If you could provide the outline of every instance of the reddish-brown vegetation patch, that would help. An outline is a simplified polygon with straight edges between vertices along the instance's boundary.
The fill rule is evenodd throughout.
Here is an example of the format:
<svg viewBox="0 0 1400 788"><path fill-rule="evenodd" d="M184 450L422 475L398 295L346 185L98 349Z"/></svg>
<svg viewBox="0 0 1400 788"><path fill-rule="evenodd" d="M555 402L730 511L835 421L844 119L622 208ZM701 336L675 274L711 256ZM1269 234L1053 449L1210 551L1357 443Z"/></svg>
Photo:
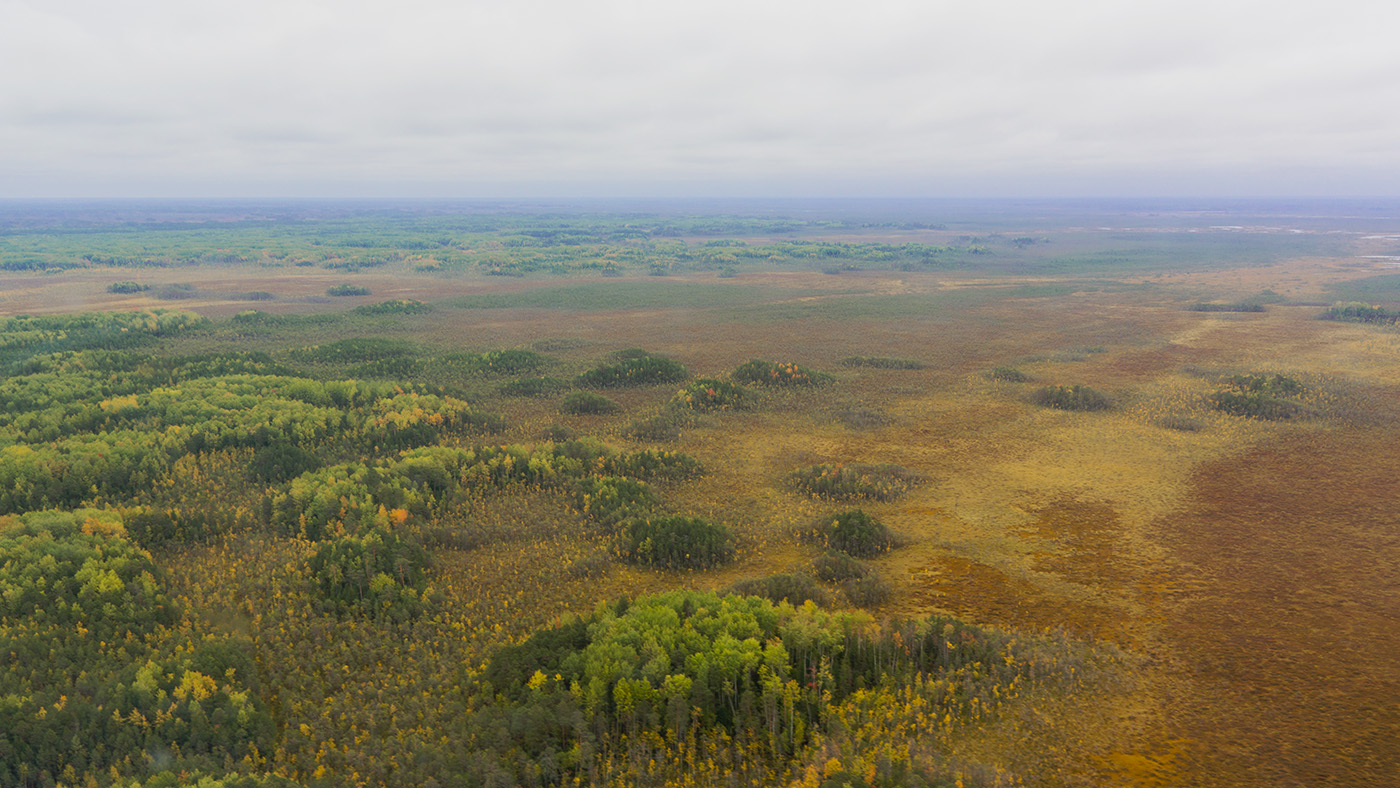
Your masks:
<svg viewBox="0 0 1400 788"><path fill-rule="evenodd" d="M1396 785L1400 777L1400 676L1394 671L1400 646L1400 458L1395 431L1321 433L1300 431L1234 459L1212 463L1198 473L1195 500L1184 516L1161 523L1161 538L1201 583L1169 607L1163 635L1175 652L1173 678L1182 683L1183 702L1171 705L1170 732L1195 740L1183 765L1201 785Z"/></svg>

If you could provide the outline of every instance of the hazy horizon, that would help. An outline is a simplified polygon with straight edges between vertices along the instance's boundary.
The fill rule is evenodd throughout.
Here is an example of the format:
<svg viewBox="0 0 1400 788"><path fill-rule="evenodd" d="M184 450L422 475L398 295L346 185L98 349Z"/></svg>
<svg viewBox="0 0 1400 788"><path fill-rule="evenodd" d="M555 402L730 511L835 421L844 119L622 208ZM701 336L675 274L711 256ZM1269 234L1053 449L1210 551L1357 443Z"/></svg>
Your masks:
<svg viewBox="0 0 1400 788"><path fill-rule="evenodd" d="M1400 24L1400 6L1371 0L1285 10L1262 2L1043 5L1016 0L971 6L889 0L865 5L719 2L699 7L559 2L455 4L425 0L386 7L367 2L207 3L0 0L0 198L494 199L839 197L934 198L1400 196L1400 65L1390 38Z"/></svg>

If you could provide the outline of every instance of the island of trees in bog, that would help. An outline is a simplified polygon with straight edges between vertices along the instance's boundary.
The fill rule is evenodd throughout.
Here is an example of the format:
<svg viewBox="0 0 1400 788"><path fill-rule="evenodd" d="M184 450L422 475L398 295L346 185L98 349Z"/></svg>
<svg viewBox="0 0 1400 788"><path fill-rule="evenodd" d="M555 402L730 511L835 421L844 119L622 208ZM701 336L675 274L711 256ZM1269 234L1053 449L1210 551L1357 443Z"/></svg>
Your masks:
<svg viewBox="0 0 1400 788"><path fill-rule="evenodd" d="M1400 465L1400 242L1394 205L830 204L781 205L3 205L0 219L0 786L382 786L715 785L891 786L1384 784L1400 772L1395 516Z"/></svg>

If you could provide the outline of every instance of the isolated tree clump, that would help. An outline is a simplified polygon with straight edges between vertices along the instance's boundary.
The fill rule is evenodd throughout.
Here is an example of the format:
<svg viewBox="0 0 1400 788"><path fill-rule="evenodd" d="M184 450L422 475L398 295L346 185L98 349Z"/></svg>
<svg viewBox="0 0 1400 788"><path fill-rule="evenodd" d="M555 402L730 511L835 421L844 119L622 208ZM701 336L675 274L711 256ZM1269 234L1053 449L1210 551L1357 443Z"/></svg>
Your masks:
<svg viewBox="0 0 1400 788"><path fill-rule="evenodd" d="M684 366L672 360L653 356L645 356L638 358L627 359L615 364L602 365L577 376L576 385L593 388L638 387L682 382L688 375Z"/></svg>
<svg viewBox="0 0 1400 788"><path fill-rule="evenodd" d="M1259 313L1267 311L1263 304L1246 302L1234 303L1207 303L1203 302L1193 304L1188 307L1189 311L1209 313Z"/></svg>
<svg viewBox="0 0 1400 788"><path fill-rule="evenodd" d="M1321 315L1320 319L1387 325L1393 325L1400 324L1400 310L1391 310L1360 302L1348 302L1334 305Z"/></svg>
<svg viewBox="0 0 1400 788"><path fill-rule="evenodd" d="M394 299L372 304L359 306L353 309L353 313L363 315L391 315L420 314L432 311L432 307L425 303L411 299Z"/></svg>
<svg viewBox="0 0 1400 788"><path fill-rule="evenodd" d="M727 527L697 518L678 516L666 516L653 518L635 518L624 523L619 545L619 553L628 562L657 568L674 569L689 569L708 568L728 562L733 558L732 538Z"/></svg>
<svg viewBox="0 0 1400 788"><path fill-rule="evenodd" d="M744 409L751 403L751 392L736 382L711 378L699 378L677 392L671 403L678 408L706 412Z"/></svg>
<svg viewBox="0 0 1400 788"><path fill-rule="evenodd" d="M368 287L346 283L330 287L326 292L328 296L339 297L362 296L371 295L372 291Z"/></svg>
<svg viewBox="0 0 1400 788"><path fill-rule="evenodd" d="M926 368L926 364L916 360L900 358L857 356L844 357L840 362L843 366L852 367L862 367L880 369L905 370L918 370Z"/></svg>
<svg viewBox="0 0 1400 788"><path fill-rule="evenodd" d="M738 366L731 375L732 379L741 383L769 386L808 386L829 382L832 378L828 374L814 371L794 363L782 362L778 363L755 359Z"/></svg>
<svg viewBox="0 0 1400 788"><path fill-rule="evenodd" d="M1030 401L1041 406L1070 411L1099 411L1108 409L1111 405L1107 397L1101 393L1089 387L1076 384L1072 386L1046 386L1033 393Z"/></svg>
<svg viewBox="0 0 1400 788"><path fill-rule="evenodd" d="M560 404L560 410L570 415L606 415L620 412L623 408L618 403L604 396L593 392L582 391L569 394Z"/></svg>
<svg viewBox="0 0 1400 788"><path fill-rule="evenodd" d="M319 345L308 346L292 350L289 355L296 361L306 363L339 364L356 364L408 357L416 354L416 348L411 344L403 340L374 337L355 337Z"/></svg>
<svg viewBox="0 0 1400 788"><path fill-rule="evenodd" d="M1226 381L1224 388L1211 396L1211 402L1216 409L1230 415L1267 420L1288 420L1303 414L1304 408L1296 399L1305 389L1298 381L1280 374L1274 375L1236 375Z"/></svg>
<svg viewBox="0 0 1400 788"><path fill-rule="evenodd" d="M1011 382L1025 382L1029 379L1026 374L1014 368L1005 366L993 368L988 374L989 378L996 381Z"/></svg>
<svg viewBox="0 0 1400 788"><path fill-rule="evenodd" d="M895 464L818 464L793 472L789 478L798 490L814 497L838 500L866 499L881 501L893 500L901 496L922 481L922 477L909 469Z"/></svg>
<svg viewBox="0 0 1400 788"><path fill-rule="evenodd" d="M857 509L838 514L828 519L824 519L815 524L810 533L811 540L830 549L839 551L858 558L870 558L885 552L894 546L895 540L888 527L862 510Z"/></svg>
<svg viewBox="0 0 1400 788"><path fill-rule="evenodd" d="M150 290L150 286L133 281L120 281L108 285L107 290L109 293L120 294L132 294Z"/></svg>
<svg viewBox="0 0 1400 788"><path fill-rule="evenodd" d="M544 366L549 361L547 357L534 351L521 349L507 349L490 351L458 358L465 361L477 372L489 375L512 375L535 371Z"/></svg>

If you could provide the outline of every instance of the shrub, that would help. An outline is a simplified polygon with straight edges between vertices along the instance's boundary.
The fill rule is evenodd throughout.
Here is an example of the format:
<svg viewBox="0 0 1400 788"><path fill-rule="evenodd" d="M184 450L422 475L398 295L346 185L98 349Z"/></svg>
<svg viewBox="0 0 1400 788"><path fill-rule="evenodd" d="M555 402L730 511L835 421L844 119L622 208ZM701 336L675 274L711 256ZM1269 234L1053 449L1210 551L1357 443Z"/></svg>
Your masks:
<svg viewBox="0 0 1400 788"><path fill-rule="evenodd" d="M858 509L841 513L831 518L820 521L812 529L811 536L814 541L830 549L839 551L855 557L868 558L887 551L894 545L894 538L885 525L862 510Z"/></svg>
<svg viewBox="0 0 1400 788"><path fill-rule="evenodd" d="M923 369L927 366L922 362L909 359L882 357L851 356L841 359L842 366L902 370L918 370Z"/></svg>
<svg viewBox="0 0 1400 788"><path fill-rule="evenodd" d="M353 313L363 315L393 315L420 314L432 311L431 306L420 301L409 299L395 299L372 304L358 306L352 310Z"/></svg>
<svg viewBox="0 0 1400 788"><path fill-rule="evenodd" d="M490 351L473 356L466 357L467 362L480 373L491 375L511 375L534 371L544 366L547 360L545 356L530 350L516 349Z"/></svg>
<svg viewBox="0 0 1400 788"><path fill-rule="evenodd" d="M1271 375L1238 375L1231 377L1225 384L1230 389L1245 393L1259 393L1271 395L1292 396L1301 393L1303 389L1302 384L1296 380L1279 374Z"/></svg>
<svg viewBox="0 0 1400 788"><path fill-rule="evenodd" d="M635 387L682 382L688 374L683 365L669 359L650 356L644 357L624 360L616 364L599 366L580 375L576 380L577 385L593 388Z"/></svg>
<svg viewBox="0 0 1400 788"><path fill-rule="evenodd" d="M865 409L847 409L838 412L836 415L843 425L852 430L860 430L871 429L889 425L894 422L894 418L882 412Z"/></svg>
<svg viewBox="0 0 1400 788"><path fill-rule="evenodd" d="M560 410L570 415L605 415L619 412L623 409L618 403L604 396L591 392L574 392L565 398L560 405Z"/></svg>
<svg viewBox="0 0 1400 788"><path fill-rule="evenodd" d="M576 431L566 426L557 424L553 424L546 428L541 435L541 439L552 442L562 442L574 440L578 437Z"/></svg>
<svg viewBox="0 0 1400 788"><path fill-rule="evenodd" d="M423 365L415 358L401 356L376 360L350 368L346 373L352 378L393 379L400 379L410 377L418 373Z"/></svg>
<svg viewBox="0 0 1400 788"><path fill-rule="evenodd" d="M608 358L613 361L635 360L654 356L646 350L639 348L627 348L608 353Z"/></svg>
<svg viewBox="0 0 1400 788"><path fill-rule="evenodd" d="M294 360L306 363L339 364L359 364L414 355L415 349L406 341L394 339L365 337L366 338L349 338L326 344L306 347L294 350L290 354Z"/></svg>
<svg viewBox="0 0 1400 788"><path fill-rule="evenodd" d="M1231 415L1268 420L1289 420L1302 414L1303 408L1299 403L1290 399L1302 393L1304 387L1297 380L1278 374L1273 375L1236 375L1226 381L1224 389L1212 395L1211 402L1216 409Z"/></svg>
<svg viewBox="0 0 1400 788"><path fill-rule="evenodd" d="M1186 432L1197 432L1207 428L1205 422L1195 418L1173 414L1161 418L1156 421L1157 425L1167 429Z"/></svg>
<svg viewBox="0 0 1400 788"><path fill-rule="evenodd" d="M383 528L375 528L358 537L345 537L323 545L309 561L310 574L324 604L334 609L404 620L422 609L425 595L427 554L421 547Z"/></svg>
<svg viewBox="0 0 1400 788"><path fill-rule="evenodd" d="M300 447L289 443L276 443L256 449L250 463L249 472L252 480L266 484L279 484L320 468L323 464L318 455Z"/></svg>
<svg viewBox="0 0 1400 788"><path fill-rule="evenodd" d="M1216 409L1231 415L1268 420L1288 420L1301 414L1301 407L1296 403L1263 393L1255 392L1224 391L1213 394L1211 398L1213 405Z"/></svg>
<svg viewBox="0 0 1400 788"><path fill-rule="evenodd" d="M729 531L725 526L679 515L645 519L638 518L625 522L619 545L619 553L627 562L659 568L674 569L709 568L732 560L733 552Z"/></svg>
<svg viewBox="0 0 1400 788"><path fill-rule="evenodd" d="M368 287L343 283L329 288L326 292L327 296L340 297L363 296L371 295L372 291Z"/></svg>
<svg viewBox="0 0 1400 788"><path fill-rule="evenodd" d="M678 440L683 428L692 425L690 411L676 409L664 412L660 414L633 422L625 429L628 435L639 440L658 442L668 442Z"/></svg>
<svg viewBox="0 0 1400 788"><path fill-rule="evenodd" d="M162 286L155 294L156 297L163 300L181 300L194 298L199 295L199 290L195 285L186 283L175 283Z"/></svg>
<svg viewBox="0 0 1400 788"><path fill-rule="evenodd" d="M1320 319L1388 325L1400 324L1400 311L1390 310L1360 302L1338 303L1320 315Z"/></svg>
<svg viewBox="0 0 1400 788"><path fill-rule="evenodd" d="M1011 382L1025 382L1029 379L1026 374L1014 368L1008 367L996 367L987 374L989 378L996 381Z"/></svg>
<svg viewBox="0 0 1400 788"><path fill-rule="evenodd" d="M1265 312L1266 308L1262 304L1254 303L1195 303L1188 307L1188 311L1211 313L1256 313Z"/></svg>
<svg viewBox="0 0 1400 788"><path fill-rule="evenodd" d="M146 285L133 281L120 281L108 285L107 292L117 294L132 294L147 291L151 288Z"/></svg>
<svg viewBox="0 0 1400 788"><path fill-rule="evenodd" d="M574 490L579 511L586 517L601 524L609 525L631 518L642 516L656 505L657 497L647 484L631 479L614 476L584 478L576 483Z"/></svg>
<svg viewBox="0 0 1400 788"><path fill-rule="evenodd" d="M672 400L672 404L678 407L696 411L716 411L741 409L748 406L750 400L749 391L743 387L733 382L711 378L700 378L680 390Z"/></svg>
<svg viewBox="0 0 1400 788"><path fill-rule="evenodd" d="M732 584L726 593L747 596L757 596L778 604L785 601L795 606L800 606L808 601L824 606L830 604L830 595L810 576L797 573L783 573L760 578L751 578Z"/></svg>
<svg viewBox="0 0 1400 788"><path fill-rule="evenodd" d="M817 578L823 582L834 583L863 578L871 574L873 570L868 566L850 555L836 550L828 550L813 561L813 569Z"/></svg>
<svg viewBox="0 0 1400 788"><path fill-rule="evenodd" d="M647 450L610 457L604 461L603 468L606 473L646 479L663 479L672 480L693 478L702 474L704 470L700 463L689 455L680 452Z"/></svg>
<svg viewBox="0 0 1400 788"><path fill-rule="evenodd" d="M525 397L546 397L568 388L569 382L557 378L545 377L539 378L528 378L507 382L500 387L500 391L504 396Z"/></svg>
<svg viewBox="0 0 1400 788"><path fill-rule="evenodd" d="M201 535L197 524L187 522L176 513L168 510L154 509L150 510L130 512L124 516L124 525L130 539L145 548L154 548L168 543L190 541Z"/></svg>
<svg viewBox="0 0 1400 788"><path fill-rule="evenodd" d="M1030 399L1033 403L1041 406L1070 411L1099 411L1109 409L1110 403L1106 396L1094 389L1076 384L1072 386L1047 386L1037 390Z"/></svg>
<svg viewBox="0 0 1400 788"><path fill-rule="evenodd" d="M865 608L877 606L886 602L892 597L893 590L889 583L876 574L872 573L866 577L848 580L840 585L842 591L850 602L855 606Z"/></svg>
<svg viewBox="0 0 1400 788"><path fill-rule="evenodd" d="M888 501L899 497L921 481L921 477L908 469L894 464L820 464L796 471L790 477L795 487L811 496L836 500L861 499Z"/></svg>
<svg viewBox="0 0 1400 788"><path fill-rule="evenodd" d="M736 381L758 385L787 386L805 386L818 384L830 381L832 377L824 373L816 372L794 363L776 363L755 359L744 363L734 370L731 376Z"/></svg>

